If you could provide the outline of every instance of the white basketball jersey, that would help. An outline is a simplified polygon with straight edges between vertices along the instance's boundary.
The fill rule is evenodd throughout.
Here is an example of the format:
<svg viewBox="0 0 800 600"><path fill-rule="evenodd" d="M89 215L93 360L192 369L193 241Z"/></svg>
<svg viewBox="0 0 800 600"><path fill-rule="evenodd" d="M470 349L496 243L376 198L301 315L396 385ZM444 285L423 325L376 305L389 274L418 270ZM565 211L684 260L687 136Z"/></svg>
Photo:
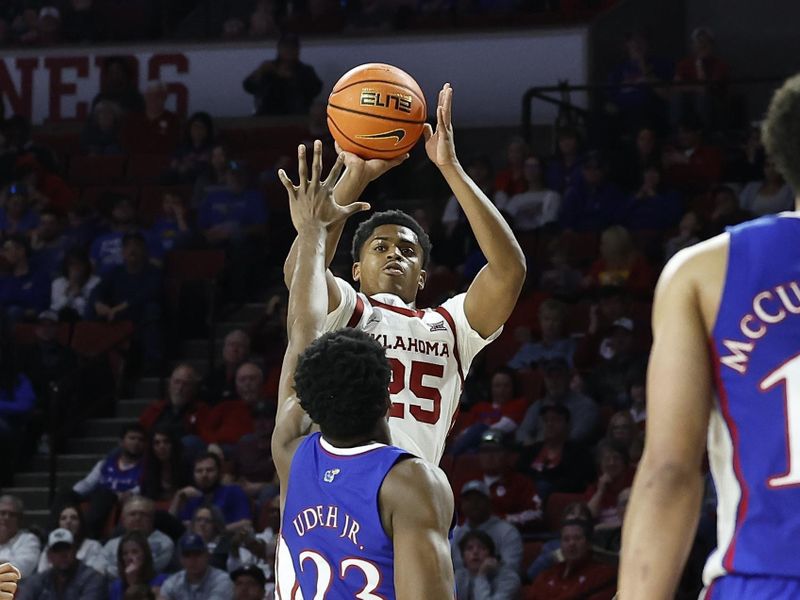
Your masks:
<svg viewBox="0 0 800 600"><path fill-rule="evenodd" d="M342 299L340 305L326 318L325 331L331 331L344 327L357 327L372 336L384 346L392 371L392 380L389 391L392 402L389 423L393 444L437 465L444 451L446 438L456 417L463 381L476 354L501 333L502 327L487 339L482 338L470 325L464 312L464 294L457 295L436 308L422 310L411 308L398 297L391 294L378 294L372 297L357 292L346 281L336 278Z"/></svg>

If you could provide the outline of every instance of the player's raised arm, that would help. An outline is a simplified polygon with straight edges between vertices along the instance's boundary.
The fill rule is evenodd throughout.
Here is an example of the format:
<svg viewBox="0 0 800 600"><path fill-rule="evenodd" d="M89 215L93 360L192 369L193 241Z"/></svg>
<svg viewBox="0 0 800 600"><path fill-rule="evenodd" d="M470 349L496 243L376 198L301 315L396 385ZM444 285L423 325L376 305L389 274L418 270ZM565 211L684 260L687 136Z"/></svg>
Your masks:
<svg viewBox="0 0 800 600"><path fill-rule="evenodd" d="M665 600L673 597L691 546L698 520L703 488L702 463L706 445L706 436L712 403L711 372L707 333L716 317L707 307L704 313L700 298L704 288L712 288L723 278L727 249L722 236L683 251L668 264L657 287L653 311L653 342L647 381L648 412L645 449L635 479L623 526L619 594L620 600Z"/></svg>
<svg viewBox="0 0 800 600"><path fill-rule="evenodd" d="M343 165L343 157L339 157L325 182L320 181L322 166L322 142L315 141L310 180L309 181L305 146L298 147L299 184L295 187L282 170L278 173L288 193L292 221L298 232L296 264L289 288L289 300L287 321L288 343L282 367L275 429L272 440L272 453L280 479L285 483L295 445L308 429L307 418L294 393L294 373L298 358L308 345L321 334L327 311L325 248L328 227L354 213L370 207L364 203L354 203L344 207L334 203L332 189Z"/></svg>
<svg viewBox="0 0 800 600"><path fill-rule="evenodd" d="M443 472L435 466L416 457L399 462L389 473L381 486L379 502L382 508L384 528L393 541L396 600L452 600L454 596L454 573L448 538L449 529L452 522L454 505L452 490Z"/></svg>
<svg viewBox="0 0 800 600"><path fill-rule="evenodd" d="M408 154L392 160L385 160L377 159L365 160L349 152L342 152L337 143L337 150L344 158L345 171L338 182L334 182L333 195L336 202L342 206L347 206L357 201L366 188L368 184L407 159ZM329 267L335 255L346 220L342 219L328 226L327 231L325 266ZM328 313L337 308L341 300L339 289L334 280L333 274L327 271L326 278L328 297ZM297 259L297 250L298 240L295 238L284 265L284 280L287 286L291 285L291 280Z"/></svg>
<svg viewBox="0 0 800 600"><path fill-rule="evenodd" d="M453 141L452 114L452 99L453 91L449 84L445 84L439 94L437 109L437 126L435 132L427 123L424 130L426 153L440 170L462 208L488 263L476 276L467 293L464 305L465 312L470 325L483 337L487 337L496 331L509 317L515 305L524 282L526 267L524 255L508 224L490 200L464 171L457 158Z"/></svg>

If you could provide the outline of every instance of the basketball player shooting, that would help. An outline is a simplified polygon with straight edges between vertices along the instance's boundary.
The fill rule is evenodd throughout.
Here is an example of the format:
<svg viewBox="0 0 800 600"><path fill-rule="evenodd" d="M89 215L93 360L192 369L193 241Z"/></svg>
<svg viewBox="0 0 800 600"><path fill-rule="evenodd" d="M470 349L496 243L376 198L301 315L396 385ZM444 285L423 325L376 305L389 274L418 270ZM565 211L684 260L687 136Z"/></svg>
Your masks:
<svg viewBox="0 0 800 600"><path fill-rule="evenodd" d="M291 218L297 230L296 263L290 283L287 325L289 342L283 362L275 430L272 439L272 453L281 486L282 525L277 561L277 598L294 599L299 588L304 598L382 598L388 600L453 599L454 579L447 536L453 513L453 496L444 474L436 467L391 445L388 425L390 369L383 349L371 336L352 328L322 335L328 304L325 273L325 248L328 229L338 221L369 206L360 202L341 207L332 200L331 188L344 163L341 156L325 182L320 182L322 145L316 141L309 182L304 147L298 149L300 183L295 188L282 170L279 175L289 193ZM310 419L319 426L320 432L309 433Z"/></svg>
<svg viewBox="0 0 800 600"><path fill-rule="evenodd" d="M21 575L18 569L13 565L9 563L2 563L0 566L0 600L13 600L15 596Z"/></svg>
<svg viewBox="0 0 800 600"><path fill-rule="evenodd" d="M457 295L434 309L418 310L415 297L425 284L431 247L427 234L413 218L397 210L374 214L359 226L354 236L352 276L361 289L358 294L350 284L326 271L326 282L329 314L324 327L327 332L347 326L363 330L384 345L392 371L390 425L393 443L433 463L438 463L444 451L446 438L455 417L464 377L478 352L497 337L515 305L525 279L525 257L512 232L498 210L461 167L456 154L452 123L453 88L446 83L439 93L436 111L436 130L426 123L423 131L427 156L439 169L461 206L487 262L465 293ZM335 202L345 206L356 200L370 181L406 159L364 161L352 154L345 153L347 171L334 189ZM326 249L325 268L331 264L344 222L330 226ZM287 285L293 276L297 252L296 243L288 255L284 271Z"/></svg>
<svg viewBox="0 0 800 600"><path fill-rule="evenodd" d="M619 597L624 600L673 598L695 534L703 490L703 458L706 447L717 494L717 547L707 560L703 576L705 600L736 598L781 600L800 598L800 554L797 550L800 523L800 288L800 211L767 216L730 228L726 233L682 251L667 264L657 288L653 312L654 338L648 376L648 412L646 442L624 522ZM800 191L800 76L793 77L774 95L762 130L767 152L790 185Z"/></svg>

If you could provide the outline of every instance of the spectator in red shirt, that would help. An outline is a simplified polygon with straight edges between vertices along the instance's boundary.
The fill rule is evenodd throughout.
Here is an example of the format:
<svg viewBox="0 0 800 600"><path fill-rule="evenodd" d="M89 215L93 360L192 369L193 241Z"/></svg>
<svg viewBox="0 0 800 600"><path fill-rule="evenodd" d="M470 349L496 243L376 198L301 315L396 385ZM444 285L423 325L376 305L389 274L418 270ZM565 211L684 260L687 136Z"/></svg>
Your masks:
<svg viewBox="0 0 800 600"><path fill-rule="evenodd" d="M594 262L587 276L586 284L594 288L608 286L623 287L633 294L644 295L651 294L655 281L655 274L643 255L636 249L629 231L622 226L616 225L604 230L601 236L600 251L601 257Z"/></svg>
<svg viewBox="0 0 800 600"><path fill-rule="evenodd" d="M702 123L697 117L689 116L681 120L678 127L677 146L668 146L664 151L663 160L667 181L680 190L688 192L704 192L720 181L722 174L723 159L720 150L716 147L704 143L702 131L703 127Z"/></svg>
<svg viewBox="0 0 800 600"><path fill-rule="evenodd" d="M523 168L524 162L530 151L528 144L520 137L513 137L507 146L506 155L507 166L496 174L494 187L496 191L495 200L495 204L500 200L500 205L504 205L511 196L526 191L528 186L524 176L524 172Z"/></svg>
<svg viewBox="0 0 800 600"><path fill-rule="evenodd" d="M180 135L180 121L176 114L166 109L167 90L165 85L159 81L153 81L148 84L144 94L145 109L143 114L135 113L128 116L123 133L123 146L130 154L172 154L176 148Z"/></svg>
<svg viewBox="0 0 800 600"><path fill-rule="evenodd" d="M587 521L575 519L566 521L561 527L561 548L565 560L541 573L536 579L531 587L527 588L523 600L611 600L616 590L616 568L593 559L591 552L592 527Z"/></svg>
<svg viewBox="0 0 800 600"><path fill-rule="evenodd" d="M18 159L16 169L16 178L27 187L32 201L37 207L50 209L64 217L73 207L78 198L77 192L60 176L52 172L48 172L34 156L29 154Z"/></svg>
<svg viewBox="0 0 800 600"><path fill-rule="evenodd" d="M598 529L619 526L620 518L618 507L618 497L621 492L632 485L633 477L633 471L630 467L630 460L627 448L615 441L605 440L598 445L598 460L600 474L597 481L588 488L585 495L589 508L597 522Z"/></svg>
<svg viewBox="0 0 800 600"><path fill-rule="evenodd" d="M514 432L522 421L528 406L527 399L519 395L514 371L507 368L500 368L494 374L491 380L489 400L476 403L462 418L461 422L463 430L454 443L453 452L459 454L469 450L473 450L478 444L484 432L490 429L509 434Z"/></svg>

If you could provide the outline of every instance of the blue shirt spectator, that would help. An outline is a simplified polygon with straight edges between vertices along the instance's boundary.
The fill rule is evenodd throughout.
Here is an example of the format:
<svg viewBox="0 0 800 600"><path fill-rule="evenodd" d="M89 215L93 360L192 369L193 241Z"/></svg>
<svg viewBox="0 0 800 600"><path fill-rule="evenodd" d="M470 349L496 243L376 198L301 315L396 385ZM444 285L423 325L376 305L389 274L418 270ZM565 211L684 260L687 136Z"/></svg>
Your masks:
<svg viewBox="0 0 800 600"><path fill-rule="evenodd" d="M92 261L98 274L105 275L117 267L123 265L123 238L131 231L112 231L101 235L95 239L91 246L90 255ZM151 258L159 259L163 257L164 251L160 243L149 235L145 235L146 245Z"/></svg>
<svg viewBox="0 0 800 600"><path fill-rule="evenodd" d="M17 183L10 186L6 194L5 206L0 207L0 233L7 235L12 234L26 234L33 230L38 226L39 220L39 216L30 206L28 190L25 185Z"/></svg>
<svg viewBox="0 0 800 600"><path fill-rule="evenodd" d="M113 580L109 587L109 600L124 600L125 592L122 581L120 578ZM160 588L169 576L168 574L158 574L148 582L148 586L152 588Z"/></svg>
<svg viewBox="0 0 800 600"><path fill-rule="evenodd" d="M2 248L2 254L10 268L10 274L0 278L0 313L4 313L6 317L13 322L25 317L32 317L49 306L50 282L46 276L34 270L30 264L30 249L25 239L19 236L12 236L5 241Z"/></svg>
<svg viewBox="0 0 800 600"><path fill-rule="evenodd" d="M625 202L624 197L619 189L615 185L605 182L604 168L597 156L590 155L583 164L581 181L572 186L566 193L562 203L561 222L564 227L578 231L602 230L611 225L617 223Z"/></svg>
<svg viewBox="0 0 800 600"><path fill-rule="evenodd" d="M21 415L25 415L29 413L34 409L36 402L36 396L31 381L23 374L19 374L15 384L11 393L6 389L0 387L0 422L5 417Z"/></svg>
<svg viewBox="0 0 800 600"><path fill-rule="evenodd" d="M623 211L625 225L632 230L663 230L671 228L677 224L683 213L683 205L681 197L677 192L665 189L661 186L662 178L660 170L656 164L645 168L642 179L643 183L640 189L629 197Z"/></svg>
<svg viewBox="0 0 800 600"><path fill-rule="evenodd" d="M263 228L267 221L267 210L263 196L258 190L246 189L246 173L239 163L232 161L227 176L228 188L211 192L200 206L198 217L198 225L210 243L225 242L232 239L241 237L258 228Z"/></svg>
<svg viewBox="0 0 800 600"><path fill-rule="evenodd" d="M197 508L204 503L209 502L220 509L224 515L226 524L230 524L242 520L252 518L249 498L239 485L220 485L201 496L188 499L178 517L184 521L189 521Z"/></svg>

